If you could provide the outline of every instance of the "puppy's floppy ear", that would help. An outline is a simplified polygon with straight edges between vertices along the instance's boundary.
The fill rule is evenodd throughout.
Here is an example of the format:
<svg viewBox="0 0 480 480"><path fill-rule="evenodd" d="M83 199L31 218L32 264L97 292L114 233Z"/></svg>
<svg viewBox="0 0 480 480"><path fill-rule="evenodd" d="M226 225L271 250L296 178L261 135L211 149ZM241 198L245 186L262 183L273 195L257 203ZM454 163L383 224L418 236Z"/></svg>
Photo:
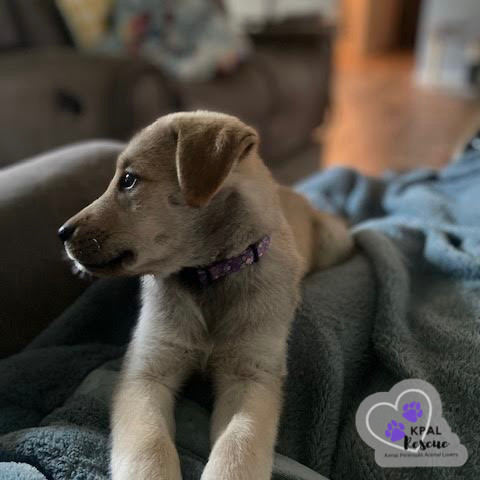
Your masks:
<svg viewBox="0 0 480 480"><path fill-rule="evenodd" d="M211 117L207 115L190 114L176 118L172 123L172 127L177 136L176 159L176 166L179 185L187 205L194 207L204 207L218 191L236 162L240 161L256 146L258 139L256 131L234 118Z"/></svg>

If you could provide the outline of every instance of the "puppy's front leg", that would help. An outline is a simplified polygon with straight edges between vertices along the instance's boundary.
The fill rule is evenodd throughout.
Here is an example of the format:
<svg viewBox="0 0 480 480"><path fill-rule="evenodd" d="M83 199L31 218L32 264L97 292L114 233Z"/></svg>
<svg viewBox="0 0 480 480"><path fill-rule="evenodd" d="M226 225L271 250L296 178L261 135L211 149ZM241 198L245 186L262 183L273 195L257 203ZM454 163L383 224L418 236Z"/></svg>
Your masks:
<svg viewBox="0 0 480 480"><path fill-rule="evenodd" d="M174 393L170 387L161 383L161 379L147 378L140 378L132 379L124 378L117 394L114 407L112 426L112 449L111 468L113 480L129 480L133 479L158 480L181 480L181 476L179 460L174 443Z"/></svg>
<svg viewBox="0 0 480 480"><path fill-rule="evenodd" d="M178 343L178 337L164 334L155 340L155 336L148 331L143 336L141 329L137 333L130 347L125 364L121 382L115 398L112 422L112 450L111 467L113 480L181 480L181 475L179 459L174 443L175 437L174 410L175 393L191 370L196 352L183 343Z"/></svg>
<svg viewBox="0 0 480 480"><path fill-rule="evenodd" d="M203 480L269 480L271 476L273 452L281 406L281 378L267 375L260 379L239 377L227 375L220 375L216 380L218 394L212 421L212 438L213 448L208 462L201 478Z"/></svg>

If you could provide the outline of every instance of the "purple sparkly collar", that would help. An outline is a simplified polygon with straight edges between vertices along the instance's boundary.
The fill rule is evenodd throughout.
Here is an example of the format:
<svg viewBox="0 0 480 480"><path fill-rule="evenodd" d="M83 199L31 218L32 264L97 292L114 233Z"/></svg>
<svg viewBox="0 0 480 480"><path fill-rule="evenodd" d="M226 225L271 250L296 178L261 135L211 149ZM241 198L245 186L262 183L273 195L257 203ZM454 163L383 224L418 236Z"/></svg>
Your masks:
<svg viewBox="0 0 480 480"><path fill-rule="evenodd" d="M215 262L205 266L199 267L188 267L181 270L182 277L187 280L197 282L204 286L209 285L218 279L239 271L246 267L255 263L267 252L271 242L270 236L266 235L257 242L251 245L237 256Z"/></svg>

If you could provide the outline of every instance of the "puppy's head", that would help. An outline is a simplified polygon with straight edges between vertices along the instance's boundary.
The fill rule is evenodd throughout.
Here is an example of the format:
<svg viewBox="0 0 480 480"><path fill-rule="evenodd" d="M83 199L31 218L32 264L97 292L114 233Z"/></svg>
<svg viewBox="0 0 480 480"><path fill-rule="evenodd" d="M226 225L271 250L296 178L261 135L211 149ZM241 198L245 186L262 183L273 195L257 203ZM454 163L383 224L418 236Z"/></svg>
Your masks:
<svg viewBox="0 0 480 480"><path fill-rule="evenodd" d="M260 161L256 152L257 136L255 131L234 117L210 112L174 113L161 118L135 136L119 156L114 177L103 195L65 223L59 231L68 255L80 269L99 276L128 275L151 273L169 274L185 266L200 264L210 259L203 255L206 239L224 220L221 216L228 216L226 203L232 188L232 171L254 172L251 167Z"/></svg>

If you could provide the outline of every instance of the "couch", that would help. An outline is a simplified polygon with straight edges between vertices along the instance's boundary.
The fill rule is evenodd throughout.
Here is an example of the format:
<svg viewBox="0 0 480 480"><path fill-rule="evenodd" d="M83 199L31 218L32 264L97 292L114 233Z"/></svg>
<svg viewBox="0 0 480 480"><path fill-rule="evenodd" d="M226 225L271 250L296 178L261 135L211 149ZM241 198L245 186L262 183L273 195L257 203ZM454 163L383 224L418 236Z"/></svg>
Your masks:
<svg viewBox="0 0 480 480"><path fill-rule="evenodd" d="M138 58L115 58L81 52L75 48L53 0L0 0L0 25L4 37L0 39L0 168L45 150L76 141L97 138L127 139L130 135L162 114L177 110L211 109L233 114L256 127L261 134L263 155L269 165L275 168L298 157L308 155L313 166L318 163L318 150L312 142L312 130L322 122L329 103L329 91L332 30L315 18L298 19L268 26L253 35L254 53L231 74L219 76L208 81L180 82L167 78L159 69ZM297 176L307 173L299 170Z"/></svg>

